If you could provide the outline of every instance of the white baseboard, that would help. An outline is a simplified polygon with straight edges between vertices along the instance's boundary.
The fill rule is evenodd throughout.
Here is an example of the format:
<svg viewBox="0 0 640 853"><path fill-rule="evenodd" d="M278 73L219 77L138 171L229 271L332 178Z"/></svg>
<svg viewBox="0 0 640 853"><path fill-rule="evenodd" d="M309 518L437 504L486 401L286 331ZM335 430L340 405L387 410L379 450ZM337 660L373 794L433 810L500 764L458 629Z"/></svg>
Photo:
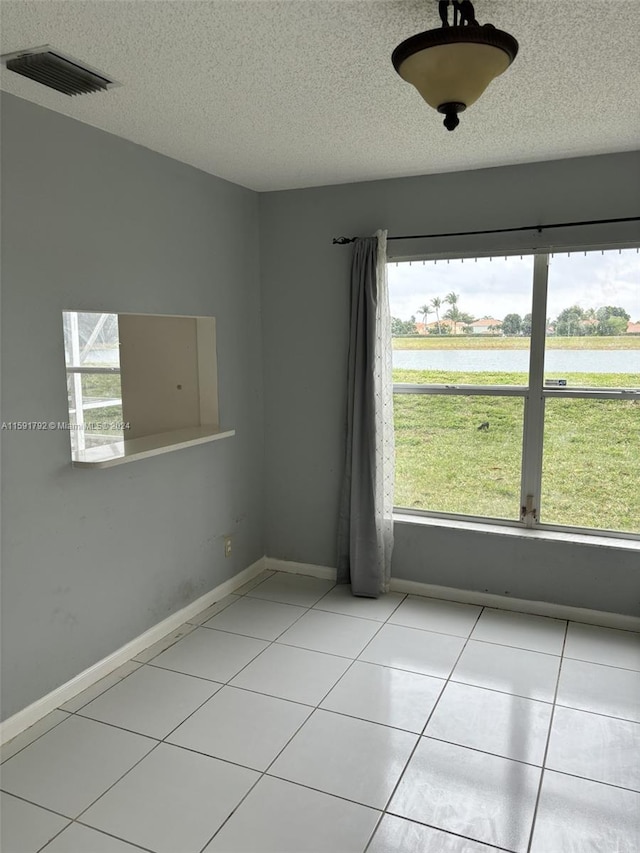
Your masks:
<svg viewBox="0 0 640 853"><path fill-rule="evenodd" d="M123 664L179 627L198 613L236 590L265 570L293 573L331 580L336 580L336 568L263 557L238 574L219 585L190 604L173 614L45 696L0 723L0 744L4 744L73 697L109 674ZM624 630L640 631L640 618L632 616L538 601L533 601L406 580L391 577L390 587L392 591L569 620Z"/></svg>
<svg viewBox="0 0 640 853"><path fill-rule="evenodd" d="M633 616L552 603L514 598L500 595L459 589L391 577L389 590L398 592L525 613L535 615L539 615L625 630L640 631L640 617ZM328 567L284 561L265 557L265 568L276 571L289 572L336 580L336 569Z"/></svg>
<svg viewBox="0 0 640 853"><path fill-rule="evenodd" d="M265 563L264 568L273 571L278 571L306 575L319 578L333 580L335 581L337 572L335 568L311 564L280 560L275 558L265 557Z"/></svg>
<svg viewBox="0 0 640 853"><path fill-rule="evenodd" d="M591 624L600 626L640 632L640 617L546 602L521 599L494 594L465 590L394 578L392 576L389 590L476 605Z"/></svg>
<svg viewBox="0 0 640 853"><path fill-rule="evenodd" d="M54 690L0 723L0 744L4 744L73 697L109 674L120 666L176 629L195 615L228 595L265 570L265 558L261 558L247 568L203 595L198 599L160 622L128 643Z"/></svg>

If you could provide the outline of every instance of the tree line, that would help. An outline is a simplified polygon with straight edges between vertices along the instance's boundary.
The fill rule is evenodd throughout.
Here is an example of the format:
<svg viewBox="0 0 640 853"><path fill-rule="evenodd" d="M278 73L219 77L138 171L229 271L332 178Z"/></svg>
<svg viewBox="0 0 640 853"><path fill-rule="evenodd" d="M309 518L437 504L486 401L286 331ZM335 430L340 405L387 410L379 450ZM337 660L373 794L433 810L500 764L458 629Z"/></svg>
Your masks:
<svg viewBox="0 0 640 853"><path fill-rule="evenodd" d="M631 316L621 306L606 306L596 309L583 309L578 304L562 310L554 321L547 317L547 330L551 333L560 336L585 336L590 335L609 336L625 334ZM474 318L469 314L461 311L458 305L459 294L452 292L441 298L435 297L418 309L417 314L421 314L426 333L442 335L456 334L460 325L464 333L471 334ZM500 332L506 336L530 336L532 318L530 313L522 316L516 313L508 313L501 322L487 327L487 333L494 334ZM396 317L391 318L393 336L409 336L418 334L415 314L406 322ZM426 330L429 314L436 314L436 330ZM443 303L451 307L440 317L440 313ZM450 322L442 324L441 319Z"/></svg>

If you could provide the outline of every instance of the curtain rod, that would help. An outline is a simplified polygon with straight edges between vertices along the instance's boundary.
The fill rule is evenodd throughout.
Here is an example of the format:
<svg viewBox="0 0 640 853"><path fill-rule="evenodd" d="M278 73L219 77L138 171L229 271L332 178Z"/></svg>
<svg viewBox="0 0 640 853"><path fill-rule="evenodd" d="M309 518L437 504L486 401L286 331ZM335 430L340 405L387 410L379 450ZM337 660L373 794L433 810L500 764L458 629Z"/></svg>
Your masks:
<svg viewBox="0 0 640 853"><path fill-rule="evenodd" d="M623 218L557 223L545 225L536 225L497 229L432 234L428 235L407 235L387 237L388 241L396 240L427 239L446 237L470 236L536 230L540 233L545 229L562 228L639 221L640 217L628 217ZM332 244L343 245L352 243L361 238L355 237L342 237L333 238Z"/></svg>

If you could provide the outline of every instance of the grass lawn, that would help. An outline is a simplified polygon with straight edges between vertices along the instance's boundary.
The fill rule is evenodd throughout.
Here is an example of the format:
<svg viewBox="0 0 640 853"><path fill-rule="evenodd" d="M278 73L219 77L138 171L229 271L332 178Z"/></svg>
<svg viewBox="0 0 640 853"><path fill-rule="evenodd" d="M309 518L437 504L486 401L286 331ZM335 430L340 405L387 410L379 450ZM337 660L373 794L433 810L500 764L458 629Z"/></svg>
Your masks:
<svg viewBox="0 0 640 853"><path fill-rule="evenodd" d="M519 518L520 480L523 421L523 399L514 397L394 395L396 443L396 506L510 519ZM541 518L542 522L640 533L640 401L558 399L546 401ZM423 383L526 384L525 374L454 374L431 371L394 370L394 382ZM629 386L630 375L608 374L567 375L568 381L593 386ZM489 429L481 430L477 428L488 421ZM640 386L640 375L633 379Z"/></svg>
<svg viewBox="0 0 640 853"><path fill-rule="evenodd" d="M393 350L464 349L482 350L487 349L528 349L530 345L530 337L511 337L471 335L431 335L418 337L397 337L392 340ZM546 341L546 349L610 350L640 350L640 336L624 335L615 336L548 337Z"/></svg>

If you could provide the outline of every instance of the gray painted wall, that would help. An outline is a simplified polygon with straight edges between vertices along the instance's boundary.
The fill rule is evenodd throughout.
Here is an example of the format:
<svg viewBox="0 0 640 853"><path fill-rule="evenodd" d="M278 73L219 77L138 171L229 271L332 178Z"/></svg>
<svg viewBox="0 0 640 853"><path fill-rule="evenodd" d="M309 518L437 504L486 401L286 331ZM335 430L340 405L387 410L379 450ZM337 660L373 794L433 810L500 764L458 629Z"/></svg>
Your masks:
<svg viewBox="0 0 640 853"><path fill-rule="evenodd" d="M115 137L5 94L2 107L2 287L2 421L68 421L61 312L65 309L216 316L221 424L236 429L236 437L115 468L94 471L72 469L67 432L3 432L2 718L42 696L263 555L263 420L257 195ZM222 536L234 534L233 558L224 560Z"/></svg>
<svg viewBox="0 0 640 853"><path fill-rule="evenodd" d="M634 152L475 171L264 194L260 196L261 260L265 386L266 553L274 558L335 566L337 509L343 456L350 249L331 245L334 235L369 235L382 226L392 235L464 231L639 215L640 156ZM558 544L398 523L392 573L397 578L640 615L640 553L619 549L605 551L586 545ZM429 248L434 252L498 250L516 246L569 245L638 238L636 225L547 232L553 237L524 236L419 242L389 243L398 258Z"/></svg>
<svg viewBox="0 0 640 853"><path fill-rule="evenodd" d="M61 312L66 309L217 316L221 424L237 429L235 438L97 472L71 469L68 435L63 432L3 432L2 718L29 704L266 553L287 560L334 566L337 505L343 453L350 249L331 246L335 234L367 234L386 226L391 234L507 227L529 223L636 215L640 166L634 153L479 171L258 195L67 118L5 94L2 107L3 246L2 281L3 420L67 420ZM407 579L628 613L640 613L637 553L578 545L558 545L409 524L397 524L393 575ZM434 251L494 249L508 244L441 241L429 247ZM629 237L629 231L591 228L579 236L586 242ZM234 533L234 557L223 559L222 536ZM402 257L423 247L391 244Z"/></svg>

